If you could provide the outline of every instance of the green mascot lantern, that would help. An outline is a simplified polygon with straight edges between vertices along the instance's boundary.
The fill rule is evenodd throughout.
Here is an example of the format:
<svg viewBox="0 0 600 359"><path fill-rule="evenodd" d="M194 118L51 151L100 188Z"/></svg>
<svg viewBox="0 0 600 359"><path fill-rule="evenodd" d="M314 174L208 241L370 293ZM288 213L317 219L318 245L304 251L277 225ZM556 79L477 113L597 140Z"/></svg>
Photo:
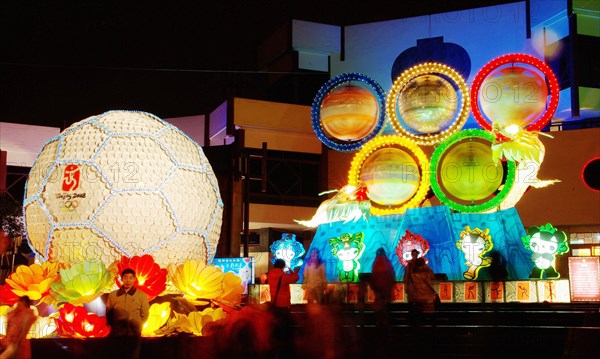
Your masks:
<svg viewBox="0 0 600 359"><path fill-rule="evenodd" d="M339 271L339 278L341 282L358 282L358 271L360 267L359 260L364 250L364 233L359 232L352 235L348 233L343 234L337 238L332 238L328 241L332 247L332 254L338 258L338 263L337 267Z"/></svg>
<svg viewBox="0 0 600 359"><path fill-rule="evenodd" d="M531 258L535 265L529 277L533 279L556 279L560 277L560 273L556 272L555 265L556 255L561 255L569 251L566 233L557 229L550 224L547 224L539 227L533 226L529 228L528 235L521 239L526 249L530 249L533 253Z"/></svg>

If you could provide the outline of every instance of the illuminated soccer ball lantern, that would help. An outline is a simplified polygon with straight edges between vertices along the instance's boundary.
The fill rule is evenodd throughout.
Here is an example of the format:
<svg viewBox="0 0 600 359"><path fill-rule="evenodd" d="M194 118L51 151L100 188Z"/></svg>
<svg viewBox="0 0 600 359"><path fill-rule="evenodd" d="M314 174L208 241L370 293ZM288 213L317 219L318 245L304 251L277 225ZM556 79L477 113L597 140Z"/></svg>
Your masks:
<svg viewBox="0 0 600 359"><path fill-rule="evenodd" d="M363 139L373 131L377 123L378 117L378 103L374 95L368 90L360 86L352 85L344 85L333 89L323 99L320 110L321 123L325 131L331 136L339 140L352 141Z"/></svg>
<svg viewBox="0 0 600 359"><path fill-rule="evenodd" d="M454 117L457 107L458 102L457 95L450 82L439 76L431 74L426 74L415 78L410 81L401 92L401 98L399 102L399 108L403 121L412 129L421 133L433 133L438 132L447 127L447 126Z"/></svg>
<svg viewBox="0 0 600 359"><path fill-rule="evenodd" d="M30 246L42 261L59 262L68 264L88 260L98 260L108 265L124 256L130 257L150 254L160 266L182 263L189 259L211 262L214 256L220 234L223 206L215 176L201 148L177 128L150 114L142 112L112 111L77 122L44 145L29 174L24 203L25 222Z"/></svg>
<svg viewBox="0 0 600 359"><path fill-rule="evenodd" d="M546 109L548 91L545 79L536 71L520 66L510 66L497 69L491 72L482 83L479 95L479 103L484 114L491 119L502 129L514 124L520 128L525 128L536 121Z"/></svg>

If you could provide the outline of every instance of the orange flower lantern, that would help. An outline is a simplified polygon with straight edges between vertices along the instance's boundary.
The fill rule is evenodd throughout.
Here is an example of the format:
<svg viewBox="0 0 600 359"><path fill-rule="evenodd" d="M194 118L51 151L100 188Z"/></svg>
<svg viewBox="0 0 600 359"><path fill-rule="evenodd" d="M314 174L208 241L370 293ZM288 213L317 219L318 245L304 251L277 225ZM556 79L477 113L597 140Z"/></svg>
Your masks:
<svg viewBox="0 0 600 359"><path fill-rule="evenodd" d="M135 271L137 279L134 285L148 296L149 301L153 299L160 294L166 289L167 269L160 267L154 260L152 256L147 254L142 256L134 256L130 258L123 256L118 264L118 270L119 274L125 269L130 268ZM119 275L115 279L118 286L122 285Z"/></svg>
<svg viewBox="0 0 600 359"><path fill-rule="evenodd" d="M59 317L55 318L58 334L67 337L89 338L98 337L106 337L110 332L110 326L107 326L105 317L101 317L92 313L88 313L84 307L80 306L75 306L67 302L59 311Z"/></svg>
<svg viewBox="0 0 600 359"><path fill-rule="evenodd" d="M21 265L17 267L16 271L9 276L6 280L7 285L11 287L12 291L17 297L27 295L32 301L41 300L49 294L51 285L58 282L60 280L60 276L58 276L59 266L57 263L44 262L43 264Z"/></svg>

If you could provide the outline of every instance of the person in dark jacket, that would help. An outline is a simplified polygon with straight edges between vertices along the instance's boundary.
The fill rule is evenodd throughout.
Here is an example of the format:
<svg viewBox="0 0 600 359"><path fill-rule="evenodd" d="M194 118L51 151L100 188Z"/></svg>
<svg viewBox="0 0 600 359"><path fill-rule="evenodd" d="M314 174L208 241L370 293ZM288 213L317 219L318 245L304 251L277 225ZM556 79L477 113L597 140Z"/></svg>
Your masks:
<svg viewBox="0 0 600 359"><path fill-rule="evenodd" d="M419 253L416 249L411 252L413 259L409 261L405 269L404 282L410 308L410 316L411 322L419 322L427 317L432 318L435 311L435 305L437 294L433 287L433 283L435 279L434 272L426 263L425 259L417 256Z"/></svg>
<svg viewBox="0 0 600 359"><path fill-rule="evenodd" d="M389 314L389 305L392 299L393 290L395 282L395 275L393 267L383 248L379 248L376 253L376 257L372 266L370 285L375 295L375 300L373 307L376 317L377 324L386 325Z"/></svg>

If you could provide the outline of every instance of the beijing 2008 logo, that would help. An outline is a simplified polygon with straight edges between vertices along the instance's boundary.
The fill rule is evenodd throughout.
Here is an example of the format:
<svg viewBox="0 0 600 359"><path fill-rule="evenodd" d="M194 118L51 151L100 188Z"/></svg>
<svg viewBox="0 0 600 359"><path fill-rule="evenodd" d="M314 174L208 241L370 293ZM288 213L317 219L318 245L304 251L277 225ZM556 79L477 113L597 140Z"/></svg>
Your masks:
<svg viewBox="0 0 600 359"><path fill-rule="evenodd" d="M74 193L79 188L80 184L81 171L79 166L74 164L70 164L64 169L62 183L62 193L57 193L56 198L62 201L62 212L75 212L80 203L79 200L86 197L86 193Z"/></svg>
<svg viewBox="0 0 600 359"><path fill-rule="evenodd" d="M69 164L65 169L63 175L62 190L66 192L78 190L76 189L79 187L80 179L80 167L74 164Z"/></svg>

